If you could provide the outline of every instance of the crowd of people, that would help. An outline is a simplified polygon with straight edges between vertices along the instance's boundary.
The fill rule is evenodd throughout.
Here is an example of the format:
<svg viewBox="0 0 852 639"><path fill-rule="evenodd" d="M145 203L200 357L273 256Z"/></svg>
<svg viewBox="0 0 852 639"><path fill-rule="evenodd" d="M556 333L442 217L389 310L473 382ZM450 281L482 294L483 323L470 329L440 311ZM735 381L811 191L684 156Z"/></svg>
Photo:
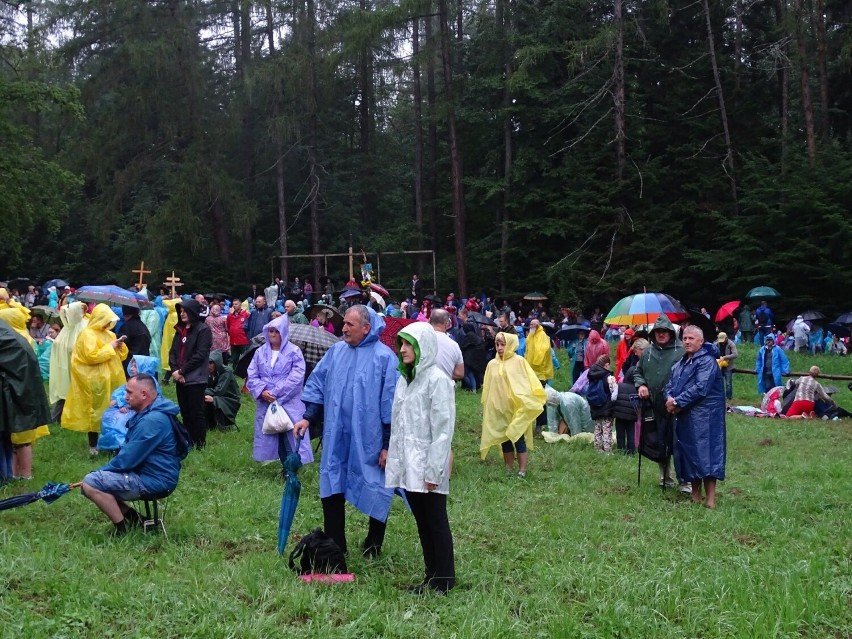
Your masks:
<svg viewBox="0 0 852 639"><path fill-rule="evenodd" d="M129 503L143 495L174 491L187 449L204 450L208 430L234 428L242 391L231 366L252 352L242 389L255 399L253 458L258 462L283 461L293 451L307 464L314 461L310 438L323 438L318 481L326 534L345 552L345 501L368 517L368 530L360 549L368 558L381 553L393 494L403 490L416 521L423 552L424 578L411 591L445 593L455 585L453 540L447 515L455 418L454 384L481 394L482 416L480 450L483 460L499 444L507 474L526 479L536 435L573 436L587 432L600 452L643 452L637 420L653 425L659 446L660 485L689 492L694 502L716 507L716 482L725 478L726 450L725 411L733 390L732 374L741 328L731 340L724 331L708 343L697 325L676 326L663 314L649 327L622 328L613 357L599 308L587 320L564 307L553 321L540 301L522 310L483 298L425 295L416 274L402 302L377 301L365 290L336 305L297 278L291 286L278 281L245 299L170 295L162 289L149 310L73 301L73 290L55 298L60 322L48 326L29 310L39 297L21 299L0 288L0 336L16 344L16 358L45 373L49 396L30 407L4 443L3 479L31 479L33 443L50 433L46 424L55 420L68 430L87 433L89 452L118 451L104 466L84 477L81 488L123 534L141 519ZM768 330L757 359L758 388L777 388L789 365ZM292 326L309 324L340 338L308 367L303 351L289 340ZM826 398L813 368L810 377L796 382L791 415L812 416L815 402ZM571 365L571 389L555 389L556 348L565 348ZM404 319L391 349L380 339L387 322ZM39 369L38 343L51 343L46 369ZM288 427L271 427L270 412L283 411ZM177 404L163 397L161 385L175 384Z"/></svg>

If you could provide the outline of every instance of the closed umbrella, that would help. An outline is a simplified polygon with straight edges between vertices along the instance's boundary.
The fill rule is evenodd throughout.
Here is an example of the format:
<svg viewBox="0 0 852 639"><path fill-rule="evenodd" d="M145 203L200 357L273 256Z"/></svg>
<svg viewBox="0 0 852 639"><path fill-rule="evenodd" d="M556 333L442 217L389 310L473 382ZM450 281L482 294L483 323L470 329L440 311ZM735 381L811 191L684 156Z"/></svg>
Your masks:
<svg viewBox="0 0 852 639"><path fill-rule="evenodd" d="M49 482L39 491L15 496L0 501L0 511L6 510L33 503L37 501L41 500L48 504L52 503L76 486L72 486L66 483L58 483Z"/></svg>
<svg viewBox="0 0 852 639"><path fill-rule="evenodd" d="M283 464L286 475L286 480L283 492L279 516L278 537L278 553L283 555L293 522L301 491L301 482L297 473L302 465L301 457L298 453L303 435L295 438L295 449L290 448L290 434L288 433L283 437L288 453Z"/></svg>

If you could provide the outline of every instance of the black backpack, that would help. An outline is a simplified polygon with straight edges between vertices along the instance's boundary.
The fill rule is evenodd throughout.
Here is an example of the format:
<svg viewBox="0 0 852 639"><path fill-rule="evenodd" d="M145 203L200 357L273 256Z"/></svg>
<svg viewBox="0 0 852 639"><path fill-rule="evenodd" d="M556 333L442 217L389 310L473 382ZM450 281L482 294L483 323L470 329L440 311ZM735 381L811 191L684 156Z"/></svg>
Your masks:
<svg viewBox="0 0 852 639"><path fill-rule="evenodd" d="M289 567L301 575L313 573L333 574L338 573L343 574L348 573L345 556L339 545L320 528L316 528L297 543L289 557Z"/></svg>
<svg viewBox="0 0 852 639"><path fill-rule="evenodd" d="M172 430L175 438L176 448L176 454L180 460L184 460L188 455L191 445L188 431L185 425L173 415L171 415Z"/></svg>

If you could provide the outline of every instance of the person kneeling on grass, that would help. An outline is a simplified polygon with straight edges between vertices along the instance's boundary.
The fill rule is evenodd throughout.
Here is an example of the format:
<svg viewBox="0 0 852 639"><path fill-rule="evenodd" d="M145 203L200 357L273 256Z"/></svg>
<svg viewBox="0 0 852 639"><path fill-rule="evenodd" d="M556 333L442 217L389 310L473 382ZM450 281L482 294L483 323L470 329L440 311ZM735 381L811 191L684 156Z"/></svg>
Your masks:
<svg viewBox="0 0 852 639"><path fill-rule="evenodd" d="M82 493L96 505L114 524L116 537L125 534L128 526L142 526L142 516L126 503L149 495L171 493L177 485L182 461L188 452L186 441L179 441L175 434L178 406L160 395L153 377L143 374L129 378L124 396L128 406L137 414L129 421L127 438L119 453L105 465L85 476L81 484Z"/></svg>
<svg viewBox="0 0 852 639"><path fill-rule="evenodd" d="M415 323L402 329L397 337L401 377L397 380L392 411L390 440L385 471L386 488L403 488L417 524L425 566L425 576L422 582L408 589L415 595L433 591L444 594L455 586L455 574L453 541L447 514L452 443L456 410L453 383L435 363L438 350L437 333L429 323Z"/></svg>

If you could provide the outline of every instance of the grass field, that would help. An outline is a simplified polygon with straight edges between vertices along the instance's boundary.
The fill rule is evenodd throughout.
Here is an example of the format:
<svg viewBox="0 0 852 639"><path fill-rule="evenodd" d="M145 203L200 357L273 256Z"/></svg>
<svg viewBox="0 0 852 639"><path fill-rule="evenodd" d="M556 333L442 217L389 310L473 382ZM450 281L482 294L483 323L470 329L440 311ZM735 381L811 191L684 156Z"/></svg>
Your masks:
<svg viewBox="0 0 852 639"><path fill-rule="evenodd" d="M731 417L728 422L728 480L720 485L717 511L696 507L674 491L661 492L651 463L637 487L635 458L598 456L590 447L561 442L550 446L537 439L526 481L504 476L496 450L483 464L478 458L479 396L459 391L454 473L449 504L459 583L447 597L413 597L400 589L421 579L422 562L413 519L395 499L383 554L376 560L349 557L357 582L332 586L300 583L275 550L282 482L274 465L260 466L251 461L253 402L245 400L237 433L211 433L207 450L190 455L167 511L168 538L135 532L122 539L108 538L109 524L93 505L74 492L50 506L40 503L0 513L0 637L19 639L50 637L471 637L614 637L661 638L852 637L852 539L850 527L852 427L849 422L805 422ZM39 488L46 480L75 481L104 460L89 458L83 436L52 427L53 435L36 445L34 485L14 484L0 488L0 498ZM301 534L321 524L316 463L303 469L304 488L293 531ZM756 403L755 377L736 375L737 403ZM356 548L366 531L366 518L349 510L349 546ZM849 374L851 359L818 358L824 370ZM841 404L852 409L852 394L839 382ZM751 368L755 351L747 347L738 365ZM793 370L806 370L811 358L794 357ZM564 366L555 385L566 389Z"/></svg>

